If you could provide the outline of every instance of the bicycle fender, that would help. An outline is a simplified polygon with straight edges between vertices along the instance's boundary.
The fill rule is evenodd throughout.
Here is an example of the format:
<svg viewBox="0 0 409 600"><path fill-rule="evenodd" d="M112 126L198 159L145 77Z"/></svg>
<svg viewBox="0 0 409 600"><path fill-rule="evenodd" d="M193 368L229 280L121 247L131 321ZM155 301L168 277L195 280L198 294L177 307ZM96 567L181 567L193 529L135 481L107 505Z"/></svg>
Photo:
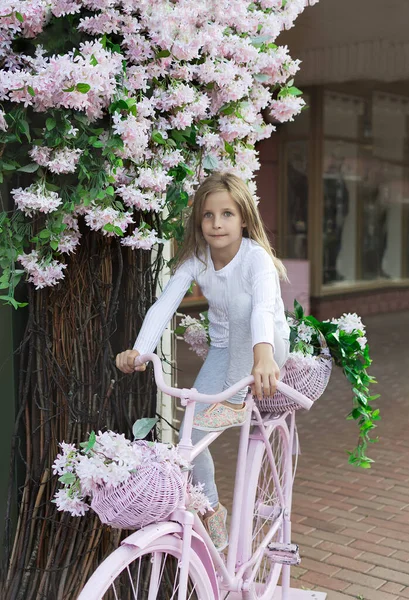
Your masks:
<svg viewBox="0 0 409 600"><path fill-rule="evenodd" d="M182 534L184 528L179 523L170 521L168 522L163 522L155 524L151 524L133 533L122 541L120 545L131 545L143 549L160 537L174 533L178 533Z"/></svg>
<svg viewBox="0 0 409 600"><path fill-rule="evenodd" d="M213 592L214 600L219 600L219 583L217 579L217 575L215 569L210 553L206 545L201 537L194 531L192 533L192 548L204 565L208 574L212 586Z"/></svg>
<svg viewBox="0 0 409 600"><path fill-rule="evenodd" d="M142 550L163 536L176 533L183 537L183 527L179 523L170 521L149 525L133 533L122 541L120 545L129 545L134 546ZM213 562L208 549L201 537L194 531L192 531L192 548L195 553L203 563L207 571L211 584L213 590L214 600L219 600L219 587Z"/></svg>

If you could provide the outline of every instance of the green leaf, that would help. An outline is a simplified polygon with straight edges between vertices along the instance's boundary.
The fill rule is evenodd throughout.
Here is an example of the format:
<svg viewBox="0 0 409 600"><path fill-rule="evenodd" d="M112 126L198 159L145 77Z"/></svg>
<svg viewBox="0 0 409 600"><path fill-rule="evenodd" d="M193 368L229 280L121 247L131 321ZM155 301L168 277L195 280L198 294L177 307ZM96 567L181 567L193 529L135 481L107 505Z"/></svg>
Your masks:
<svg viewBox="0 0 409 600"><path fill-rule="evenodd" d="M30 164L21 167L17 169L18 172L33 173L35 172L39 169L39 165L36 163L28 163Z"/></svg>
<svg viewBox="0 0 409 600"><path fill-rule="evenodd" d="M229 155L234 156L235 154L234 148L231 144L226 141L225 142L224 144L225 150Z"/></svg>
<svg viewBox="0 0 409 600"><path fill-rule="evenodd" d="M153 141L158 144L165 144L166 142L162 135L159 131L153 131L151 136Z"/></svg>
<svg viewBox="0 0 409 600"><path fill-rule="evenodd" d="M27 90L28 92L31 96L35 96L36 95L35 91L32 86L27 86Z"/></svg>
<svg viewBox="0 0 409 600"><path fill-rule="evenodd" d="M16 169L16 166L12 164L8 163L4 161L3 160L0 164L0 168L3 170L7 171L11 171Z"/></svg>
<svg viewBox="0 0 409 600"><path fill-rule="evenodd" d="M56 120L53 118L47 118L46 123L46 128L48 131L52 131L56 126Z"/></svg>
<svg viewBox="0 0 409 600"><path fill-rule="evenodd" d="M234 104L227 104L221 107L219 112L226 116L230 115L234 113L236 109L236 105Z"/></svg>
<svg viewBox="0 0 409 600"><path fill-rule="evenodd" d="M45 184L45 188L49 191L57 191L61 188L59 186L46 182Z"/></svg>
<svg viewBox="0 0 409 600"><path fill-rule="evenodd" d="M50 247L55 251L57 251L59 243L55 240L51 240L50 243Z"/></svg>
<svg viewBox="0 0 409 600"><path fill-rule="evenodd" d="M94 54L92 54L90 59L90 63L92 66L96 66L98 63L98 62Z"/></svg>
<svg viewBox="0 0 409 600"><path fill-rule="evenodd" d="M271 36L269 35L265 35L267 36L259 36L251 38L250 39L251 44L255 47L258 48L262 46L263 44L268 42L271 40Z"/></svg>
<svg viewBox="0 0 409 600"><path fill-rule="evenodd" d="M72 86L68 88L63 89L62 91L65 92L73 92L75 89L75 85ZM77 118L75 119L80 120L78 117L79 116L83 116L81 115L75 115L74 118Z"/></svg>
<svg viewBox="0 0 409 600"><path fill-rule="evenodd" d="M203 168L207 170L213 171L218 167L218 163L216 159L216 158L211 155L206 155L203 161Z"/></svg>
<svg viewBox="0 0 409 600"><path fill-rule="evenodd" d="M295 299L294 302L294 312L296 319L301 320L304 316L304 310L300 303Z"/></svg>
<svg viewBox="0 0 409 600"><path fill-rule="evenodd" d="M171 52L170 51L165 49L166 50L162 50L156 53L155 56L156 59L166 58L170 56L171 54Z"/></svg>
<svg viewBox="0 0 409 600"><path fill-rule="evenodd" d="M28 123L25 119L18 121L18 129L23 133L24 133L30 143L31 139L30 132Z"/></svg>
<svg viewBox="0 0 409 600"><path fill-rule="evenodd" d="M89 453L93 448L96 442L96 435L94 431L91 431L88 442L86 446L84 451L85 453Z"/></svg>
<svg viewBox="0 0 409 600"><path fill-rule="evenodd" d="M120 227L118 226L114 226L113 230L116 235L120 237L123 237L124 233Z"/></svg>
<svg viewBox="0 0 409 600"><path fill-rule="evenodd" d="M68 472L69 473L64 473L58 480L65 485L71 486L70 485L74 484L77 478L74 473Z"/></svg>
<svg viewBox="0 0 409 600"><path fill-rule="evenodd" d="M28 306L26 305L29 303L22 303L17 301L11 296L0 296L0 300L2 300L8 304L10 304L16 309L20 307Z"/></svg>
<svg viewBox="0 0 409 600"><path fill-rule="evenodd" d="M115 191L113 186L108 186L105 191L107 192L105 193L111 196L114 196Z"/></svg>
<svg viewBox="0 0 409 600"><path fill-rule="evenodd" d="M290 95L295 96L299 96L303 94L303 93L301 90L294 86L292 86L287 89L287 90Z"/></svg>
<svg viewBox="0 0 409 600"><path fill-rule="evenodd" d="M22 14L21 13L16 11L14 14L15 14L16 19L22 23L23 21L24 23L24 18Z"/></svg>
<svg viewBox="0 0 409 600"><path fill-rule="evenodd" d="M85 83L78 83L77 85L76 83L75 89L79 92L85 94L91 89L91 86L89 84Z"/></svg>
<svg viewBox="0 0 409 600"><path fill-rule="evenodd" d="M265 82L270 80L271 78L269 75L260 73L254 76L254 79L259 82Z"/></svg>
<svg viewBox="0 0 409 600"><path fill-rule="evenodd" d="M158 422L158 417L152 418L143 418L136 421L133 425L132 430L135 440L144 439Z"/></svg>
<svg viewBox="0 0 409 600"><path fill-rule="evenodd" d="M38 234L41 239L49 239L51 236L51 232L49 230L45 229Z"/></svg>

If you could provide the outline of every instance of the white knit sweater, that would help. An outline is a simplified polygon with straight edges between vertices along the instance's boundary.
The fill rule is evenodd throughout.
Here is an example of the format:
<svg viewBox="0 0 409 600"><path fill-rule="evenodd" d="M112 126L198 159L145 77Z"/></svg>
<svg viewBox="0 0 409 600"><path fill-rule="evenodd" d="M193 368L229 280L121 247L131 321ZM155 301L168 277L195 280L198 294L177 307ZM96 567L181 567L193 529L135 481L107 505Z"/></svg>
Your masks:
<svg viewBox="0 0 409 600"><path fill-rule="evenodd" d="M209 304L209 332L212 346L227 347L229 335L229 311L232 305L232 298L237 298L243 292L251 296L251 329L253 346L262 342L270 343L274 347L274 332L284 339L289 339L289 329L286 319L281 294L278 274L271 257L259 244L247 238L243 238L238 252L226 266L216 272L208 248L205 260L207 267L197 257L192 257L180 266L171 278L160 296L147 313L143 325L133 347L141 354L153 352L157 346L163 332L182 300L193 281L197 282Z"/></svg>

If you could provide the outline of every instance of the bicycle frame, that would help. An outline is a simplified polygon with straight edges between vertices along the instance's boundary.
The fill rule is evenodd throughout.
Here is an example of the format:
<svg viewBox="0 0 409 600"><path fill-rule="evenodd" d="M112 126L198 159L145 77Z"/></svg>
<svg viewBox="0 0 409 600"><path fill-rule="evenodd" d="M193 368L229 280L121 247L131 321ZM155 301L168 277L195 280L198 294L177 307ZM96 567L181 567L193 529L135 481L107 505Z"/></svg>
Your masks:
<svg viewBox="0 0 409 600"><path fill-rule="evenodd" d="M211 556L215 568L221 579L223 589L234 592L247 591L250 587L265 550L280 526L283 525L284 537L290 539L290 521L291 499L292 473L291 464L284 465L286 475L283 489L280 483L266 427L275 427L280 419L285 419L288 413L270 423L263 421L250 392L246 398L247 412L246 419L241 428L234 491L229 546L226 565L211 540L198 515L195 515L192 524L191 513L186 514L186 507L180 507L168 518L178 522L182 525L184 532L178 600L185 600L188 575L189 559L192 531L200 535ZM252 424L258 427L257 437L265 446L281 508L280 512L254 553L237 570L238 556L243 554L243 541L240 536L240 524L243 514L244 492L246 474L247 454L250 437L250 428ZM163 380L160 358L153 354L139 356L136 362L140 364L151 360L154 364L155 376L158 387L167 394L180 398L182 403L186 407L183 432L178 448L182 456L190 462L214 441L224 431L209 433L193 447L191 437L193 425L195 403L198 401L210 404L223 401L233 396L237 391L253 383L253 377L245 378L221 394L210 396L198 393L195 389L178 389L167 386ZM278 389L309 410L312 404L310 400L279 381ZM283 566L283 589L282 599L287 600L289 587L289 566ZM289 447L293 447L295 425L294 412L291 418ZM249 569L253 570L243 583L243 578ZM287 453L287 460L292 462L291 454ZM188 474L185 473L185 486L188 481Z"/></svg>
<svg viewBox="0 0 409 600"><path fill-rule="evenodd" d="M280 526L286 527L289 522L288 518L290 510L291 489L283 489L280 483L272 451L268 439L269 431L265 426L273 427L285 419L289 412L274 421L274 425L263 421L251 394L247 394L246 402L248 408L246 421L241 427L233 499L233 505L230 530L230 538L226 565L212 542L200 518L196 514L193 529L201 536L205 543L223 583L223 588L229 591L240 591L250 587L265 550ZM240 537L240 524L243 518L244 488L246 477L246 461L248 445L250 438L257 439L264 443L272 471L274 482L281 508L268 531L254 554L237 569L238 558L244 550L242 546L243 541ZM182 439L178 447L186 459L191 461L224 432L210 433L193 447L190 440L191 430L187 425L190 411L193 415L195 402L188 402L186 409L184 432ZM291 418L289 446L292 447L294 436L294 414ZM250 434L250 425L257 425L258 429L256 434ZM243 576L250 568L252 569L243 587ZM288 528L284 536L289 538L290 533ZM283 576L288 569L283 568Z"/></svg>

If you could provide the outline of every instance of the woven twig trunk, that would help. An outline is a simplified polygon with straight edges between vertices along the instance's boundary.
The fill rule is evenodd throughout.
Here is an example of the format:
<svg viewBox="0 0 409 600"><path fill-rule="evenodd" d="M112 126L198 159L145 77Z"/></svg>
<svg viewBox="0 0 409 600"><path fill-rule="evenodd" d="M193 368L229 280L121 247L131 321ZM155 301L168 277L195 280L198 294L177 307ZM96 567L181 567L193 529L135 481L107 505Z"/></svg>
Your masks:
<svg viewBox="0 0 409 600"><path fill-rule="evenodd" d="M152 304L160 260L152 268L150 252L123 249L118 241L87 232L76 255L71 258L63 284L54 289L35 291L29 286L29 314L26 328L19 352L19 376L18 409L14 434L6 524L5 549L1 599L6 600L75 600L80 588L95 566L118 542L120 533L102 526L92 510L84 518L73 518L58 512L51 501L58 481L51 472L51 465L58 451L58 441L75 442L83 441L91 430L110 428L130 436L132 423L139 417L155 415L156 395L150 369L145 374L123 375L115 369L114 358L117 352L131 346L148 307ZM19 514L17 524L13 523L10 516L15 505L15 489L18 493Z"/></svg>

